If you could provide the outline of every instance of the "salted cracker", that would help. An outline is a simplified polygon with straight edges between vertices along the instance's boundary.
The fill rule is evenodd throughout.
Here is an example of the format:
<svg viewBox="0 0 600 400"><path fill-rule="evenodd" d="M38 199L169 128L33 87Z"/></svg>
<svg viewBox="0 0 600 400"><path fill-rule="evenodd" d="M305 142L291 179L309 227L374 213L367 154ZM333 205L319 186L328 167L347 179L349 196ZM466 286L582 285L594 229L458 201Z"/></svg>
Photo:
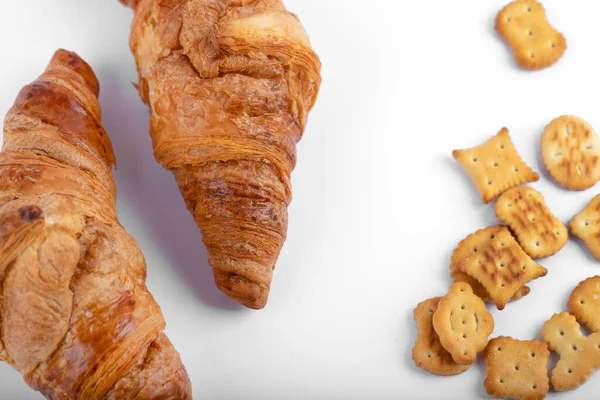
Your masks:
<svg viewBox="0 0 600 400"><path fill-rule="evenodd" d="M510 138L508 128L503 128L500 132L485 143L474 148L453 151L453 156L467 173L475 186L484 203L488 203L505 191L511 188L525 183L538 181L539 175L526 165L517 152Z"/></svg>
<svg viewBox="0 0 600 400"><path fill-rule="evenodd" d="M477 353L485 348L489 336L494 328L494 321L492 316L487 310L484 302L474 294L470 286L464 283L456 283L451 286L449 293L439 301L438 307L433 316L433 325L442 345L452 356L455 362L465 365L471 364L475 361Z"/></svg>
<svg viewBox="0 0 600 400"><path fill-rule="evenodd" d="M577 320L591 330L591 331L600 333L600 276L594 276L583 281L575 288L570 297L568 303L568 308L571 314L575 316Z"/></svg>
<svg viewBox="0 0 600 400"><path fill-rule="evenodd" d="M414 309L414 316L417 326L418 335L412 351L412 358L417 366L433 374L447 376L460 374L468 369L471 365L462 365L455 362L449 352L445 350L441 344L438 336L433 327L433 315L437 308L441 297L435 297L422 302Z"/></svg>
<svg viewBox="0 0 600 400"><path fill-rule="evenodd" d="M541 147L543 162L552 178L564 188L572 190L585 190L595 185L600 179L600 140L590 125L585 121L579 118L571 116L562 116L553 120L546 128L542 136Z"/></svg>
<svg viewBox="0 0 600 400"><path fill-rule="evenodd" d="M551 350L559 354L560 358L556 366L552 371L550 380L553 387L556 391L565 391L575 389L585 382L600 365L600 333L594 333L588 336L583 336L575 317L567 313L563 312L555 315L543 325L541 334L543 339L548 345Z"/></svg>
<svg viewBox="0 0 600 400"><path fill-rule="evenodd" d="M549 381L547 369L547 364L550 356L550 352L546 343L538 340L523 341L501 336L490 340L484 352L484 358L487 370L487 374L484 383L487 393L498 398L507 398L527 400L536 400L543 399L549 390Z"/></svg>
<svg viewBox="0 0 600 400"><path fill-rule="evenodd" d="M566 244L568 237L568 230L550 211L545 203L543 196L537 191L529 187L522 186L508 190L499 197L494 208L496 214L499 220L507 225L510 230L515 236L520 245L531 258L542 258L550 256L556 253Z"/></svg>
<svg viewBox="0 0 600 400"><path fill-rule="evenodd" d="M470 256L460 264L459 269L468 274L479 281L489 293L492 300L496 305L498 309L502 310L508 302L515 294L519 288L532 280L547 275L547 270L535 262L526 254L505 226L481 250Z"/></svg>
<svg viewBox="0 0 600 400"><path fill-rule="evenodd" d="M468 284L472 287L474 293L486 302L491 302L489 294L482 284L470 275L459 270L459 264L473 254L481 250L490 240L494 239L495 235L503 229L503 225L495 225L479 230L469 235L459 243L453 252L451 259L450 270L450 275L454 282L464 282ZM519 288L511 300L515 301L529 294L530 288L526 286Z"/></svg>
<svg viewBox="0 0 600 400"><path fill-rule="evenodd" d="M557 62L565 53L567 46L565 37L552 26L547 19L546 13L542 4L534 0L517 0L508 4L498 13L495 23L495 29L511 48L518 65L529 70L539 70L550 66Z"/></svg>
<svg viewBox="0 0 600 400"><path fill-rule="evenodd" d="M569 225L572 234L582 240L586 245L594 257L600 260L600 195L596 195L590 202L583 211L573 217Z"/></svg>

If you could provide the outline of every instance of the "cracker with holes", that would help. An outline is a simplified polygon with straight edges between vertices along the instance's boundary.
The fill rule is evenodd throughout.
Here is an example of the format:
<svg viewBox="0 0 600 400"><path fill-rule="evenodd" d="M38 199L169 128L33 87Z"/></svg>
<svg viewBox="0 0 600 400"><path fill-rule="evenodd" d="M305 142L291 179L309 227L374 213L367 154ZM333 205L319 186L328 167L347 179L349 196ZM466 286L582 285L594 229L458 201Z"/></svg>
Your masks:
<svg viewBox="0 0 600 400"><path fill-rule="evenodd" d="M531 258L542 258L550 256L556 253L566 244L568 237L568 230L550 211L545 203L543 196L537 191L529 187L518 187L509 190L501 195L496 202L494 209L498 219L507 225L510 230L515 236L520 245Z"/></svg>
<svg viewBox="0 0 600 400"><path fill-rule="evenodd" d="M507 398L532 400L543 399L549 390L549 381L547 369L547 365L550 355L547 344L538 340L523 341L501 336L490 340L485 350L484 357L487 369L487 374L484 383L487 393L498 398Z"/></svg>
<svg viewBox="0 0 600 400"><path fill-rule="evenodd" d="M541 147L543 162L549 173L556 182L566 189L575 190L585 190L595 185L600 179L600 141L593 129L587 122L579 118L571 116L562 116L553 120L546 128L542 136Z"/></svg>
<svg viewBox="0 0 600 400"><path fill-rule="evenodd" d="M596 195L590 202L583 211L573 217L569 225L572 234L582 240L586 245L594 257L600 260L600 195Z"/></svg>
<svg viewBox="0 0 600 400"><path fill-rule="evenodd" d="M485 348L489 336L494 328L494 321L492 316L487 310L484 302L474 294L470 286L464 283L456 283L451 286L449 293L439 301L438 307L433 316L433 325L442 345L452 356L455 362L465 365L471 364L475 361L477 353Z"/></svg>
<svg viewBox="0 0 600 400"><path fill-rule="evenodd" d="M510 138L508 128L504 128L497 134L482 145L468 149L460 150L454 150L452 154L469 176L476 188L484 203L488 203L505 191L513 187L539 180L539 175L526 165L517 152Z"/></svg>
<svg viewBox="0 0 600 400"><path fill-rule="evenodd" d="M418 335L412 351L412 358L417 366L433 374L447 376L460 374L468 369L471 365L462 365L455 362L449 352L445 350L441 344L438 336L433 327L433 314L437 310L438 304L441 298L437 297L421 302L414 311L414 316L417 326Z"/></svg>
<svg viewBox="0 0 600 400"><path fill-rule="evenodd" d="M476 279L482 284L499 310L503 309L508 302L520 288L530 281L546 275L548 270L532 260L519 245L506 227L502 227L500 231L479 251L470 256L460 264L459 269Z"/></svg>
<svg viewBox="0 0 600 400"><path fill-rule="evenodd" d="M575 389L585 382L600 365L600 333L594 333L588 336L583 336L575 317L564 312L554 316L544 324L541 334L543 339L548 345L551 350L559 354L560 359L551 374L551 384L556 391L565 391Z"/></svg>
<svg viewBox="0 0 600 400"><path fill-rule="evenodd" d="M523 68L530 70L539 70L550 66L557 62L565 53L567 46L565 37L548 23L544 6L535 0L516 0L506 6L498 13L495 23L495 29L508 44L513 51L517 64Z"/></svg>
<svg viewBox="0 0 600 400"><path fill-rule="evenodd" d="M460 263L471 255L478 252L482 248L503 228L502 224L485 228L469 235L459 243L453 252L450 267L450 275L454 282L465 282L471 286L475 294L487 302L491 301L489 294L482 284L474 278L467 274L459 270ZM517 290L512 300L517 300L530 293L529 287L523 286Z"/></svg>
<svg viewBox="0 0 600 400"><path fill-rule="evenodd" d="M577 320L591 330L591 331L600 333L600 276L594 276L583 281L575 288L570 297L568 303L568 308L571 314L575 316Z"/></svg>

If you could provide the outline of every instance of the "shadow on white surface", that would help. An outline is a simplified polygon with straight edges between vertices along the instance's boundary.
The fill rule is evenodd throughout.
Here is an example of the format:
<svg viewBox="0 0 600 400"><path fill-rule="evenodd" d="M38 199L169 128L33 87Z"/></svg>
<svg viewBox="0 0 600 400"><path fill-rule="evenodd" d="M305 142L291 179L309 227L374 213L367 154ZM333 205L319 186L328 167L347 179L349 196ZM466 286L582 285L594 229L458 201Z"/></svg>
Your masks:
<svg viewBox="0 0 600 400"><path fill-rule="evenodd" d="M200 232L186 206L171 172L164 170L154 158L149 132L148 111L132 86L124 86L115 78L111 70L99 68L97 72L101 82L101 99L103 114L103 123L112 142L117 161L117 169L114 173L119 195L124 197L131 204L149 237L160 249L169 263L162 268L173 268L201 301L207 305L214 307L233 310L241 309L240 305L225 295L215 286L212 269L207 260L207 251L203 243Z"/></svg>
<svg viewBox="0 0 600 400"><path fill-rule="evenodd" d="M454 174L458 176L461 182L461 186L463 191L469 193L465 193L464 198L469 197L472 205L475 208L480 208L483 203L479 194L475 186L465 170L462 167L452 156L443 159L443 161L447 168L453 170ZM466 149L472 147L478 146L484 142L469 145L463 146L462 145L461 149Z"/></svg>

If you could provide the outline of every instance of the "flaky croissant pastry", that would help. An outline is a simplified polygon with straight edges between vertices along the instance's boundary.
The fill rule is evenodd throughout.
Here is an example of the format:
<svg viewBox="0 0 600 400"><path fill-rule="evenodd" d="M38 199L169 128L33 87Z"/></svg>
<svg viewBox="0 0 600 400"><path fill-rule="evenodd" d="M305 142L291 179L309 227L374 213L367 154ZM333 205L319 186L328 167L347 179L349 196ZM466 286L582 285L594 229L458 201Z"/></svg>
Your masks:
<svg viewBox="0 0 600 400"><path fill-rule="evenodd" d="M151 132L155 156L164 167L173 171L188 208L201 230L217 285L226 294L248 307L258 309L264 307L269 293L273 270L286 236L288 218L287 207L291 200L290 176L296 161L296 145L303 133L309 112L316 100L321 80L319 59L312 50L307 34L296 16L286 11L281 0L120 0L136 11L129 43L136 59L139 75L139 92L151 109Z"/></svg>
<svg viewBox="0 0 600 400"><path fill-rule="evenodd" d="M98 83L91 68L75 54L59 49L40 79L23 88L5 119L3 151L0 155L0 357L22 373L27 383L50 399L191 399L191 389L189 379L178 354L163 332L165 322L158 306L145 285L146 269L144 258L136 242L117 221L115 205L116 188L110 171L115 161L109 138L100 123L100 106L98 102ZM2 398L18 398L0 390Z"/></svg>

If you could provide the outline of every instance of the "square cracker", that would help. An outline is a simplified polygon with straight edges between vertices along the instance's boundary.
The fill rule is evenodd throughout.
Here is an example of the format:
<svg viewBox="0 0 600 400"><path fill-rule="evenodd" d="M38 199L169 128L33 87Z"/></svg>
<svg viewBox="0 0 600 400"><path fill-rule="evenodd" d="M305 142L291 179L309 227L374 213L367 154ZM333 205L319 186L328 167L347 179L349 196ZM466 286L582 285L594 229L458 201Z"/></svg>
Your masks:
<svg viewBox="0 0 600 400"><path fill-rule="evenodd" d="M526 165L517 152L510 138L508 128L503 128L500 132L482 145L468 149L453 151L453 155L467 173L475 186L484 203L488 203L505 191L511 188L522 184L539 180L539 175Z"/></svg>
<svg viewBox="0 0 600 400"><path fill-rule="evenodd" d="M573 235L581 239L586 245L594 257L600 260L600 195L596 195L590 202L583 211L573 217L569 225L569 227Z"/></svg>
<svg viewBox="0 0 600 400"><path fill-rule="evenodd" d="M507 398L533 400L543 399L549 390L549 381L547 369L547 365L550 355L547 344L538 340L522 341L502 336L491 340L485 349L484 358L487 369L487 373L484 383L487 393L498 398Z"/></svg>
<svg viewBox="0 0 600 400"><path fill-rule="evenodd" d="M418 335L412 351L412 356L413 360L417 366L433 374L447 376L459 374L469 369L470 365L462 365L455 362L450 353L443 348L438 335L435 331L433 325L433 317L441 297L435 297L422 302L414 309L414 316L417 326Z"/></svg>
<svg viewBox="0 0 600 400"><path fill-rule="evenodd" d="M502 225L488 227L477 231L469 235L459 243L453 252L450 267L450 275L454 282L464 282L468 284L472 287L474 293L486 302L491 302L489 294L482 284L474 278L467 274L459 270L460 263L471 255L478 252L482 248L502 230ZM529 294L530 290L527 286L520 287L511 300L515 301Z"/></svg>
<svg viewBox="0 0 600 400"><path fill-rule="evenodd" d="M571 314L575 316L578 321L587 327L593 332L600 333L600 276L595 276L582 281L573 291L568 302L568 308Z"/></svg>
<svg viewBox="0 0 600 400"><path fill-rule="evenodd" d="M529 187L518 187L509 190L500 196L495 205L494 209L499 220L507 225L527 254L533 258L542 258L550 256L556 253L566 244L568 237L568 230L550 211L545 203L543 196L535 190Z"/></svg>
<svg viewBox="0 0 600 400"><path fill-rule="evenodd" d="M488 292L499 310L503 309L519 288L532 280L546 275L547 270L535 262L526 254L505 226L481 250L467 258L459 267L461 271L466 273L478 280Z"/></svg>
<svg viewBox="0 0 600 400"><path fill-rule="evenodd" d="M566 39L562 34L552 27L547 19L545 10L542 4L534 0L518 0L510 3L501 10L496 17L495 28L500 35L510 46L514 54L517 64L523 68L531 70L536 70L548 67L557 62L563 55L567 48Z"/></svg>
<svg viewBox="0 0 600 400"><path fill-rule="evenodd" d="M541 333L542 338L548 345L551 350L559 354L560 359L551 373L551 384L556 391L565 391L575 389L585 382L600 365L600 333L594 333L584 337L575 317L567 313L563 312L555 315L544 324Z"/></svg>

